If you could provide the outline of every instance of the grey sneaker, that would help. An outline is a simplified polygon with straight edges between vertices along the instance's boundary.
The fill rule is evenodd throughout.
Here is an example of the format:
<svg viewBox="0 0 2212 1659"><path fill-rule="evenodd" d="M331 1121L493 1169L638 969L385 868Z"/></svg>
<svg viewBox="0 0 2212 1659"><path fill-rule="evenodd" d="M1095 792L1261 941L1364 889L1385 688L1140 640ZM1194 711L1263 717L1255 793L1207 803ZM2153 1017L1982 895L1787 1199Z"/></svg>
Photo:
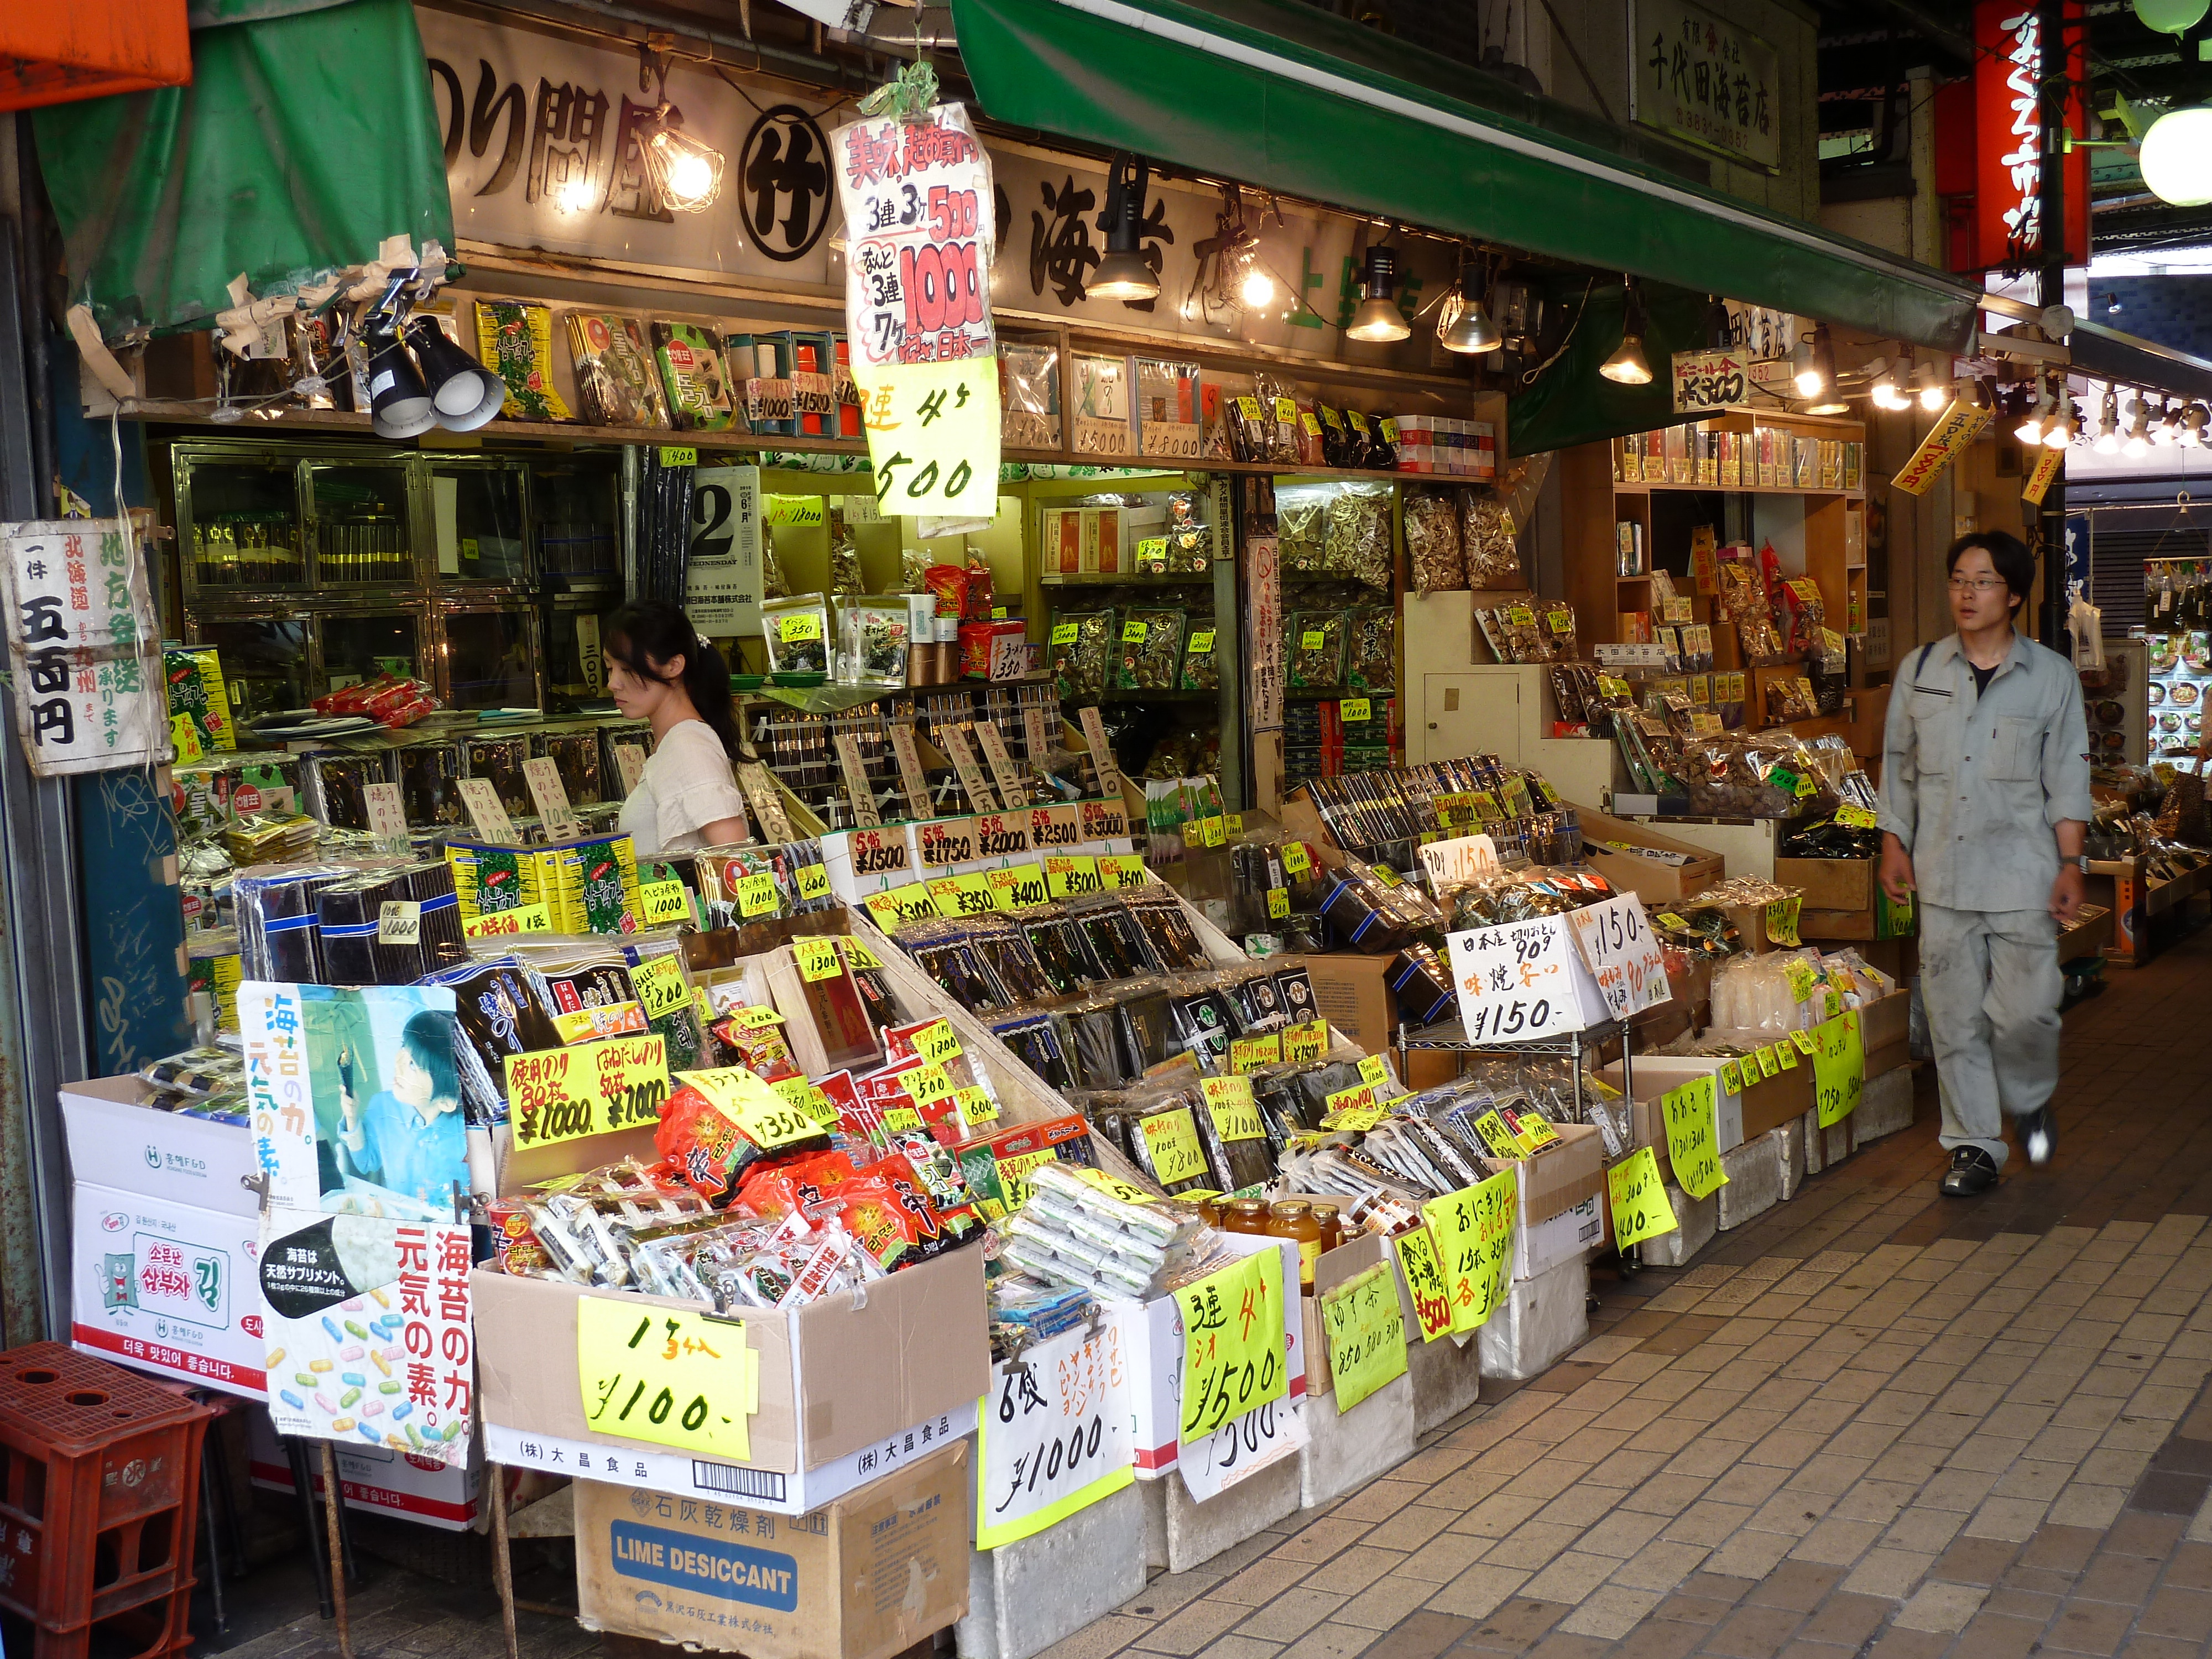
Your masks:
<svg viewBox="0 0 2212 1659"><path fill-rule="evenodd" d="M2020 1115L2014 1120L2016 1138L2031 1165L2040 1167L2048 1164L2055 1146L2055 1124L2053 1112L2047 1107Z"/></svg>

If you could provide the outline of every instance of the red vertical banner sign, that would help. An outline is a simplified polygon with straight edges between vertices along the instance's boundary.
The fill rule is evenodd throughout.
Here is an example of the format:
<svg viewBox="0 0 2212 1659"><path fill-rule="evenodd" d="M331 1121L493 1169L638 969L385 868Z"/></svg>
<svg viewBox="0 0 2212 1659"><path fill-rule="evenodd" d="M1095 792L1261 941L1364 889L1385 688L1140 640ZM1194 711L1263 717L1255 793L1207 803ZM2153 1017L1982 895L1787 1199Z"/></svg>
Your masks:
<svg viewBox="0 0 2212 1659"><path fill-rule="evenodd" d="M2045 41L2034 0L1983 0L1975 8L1976 218L1978 264L1984 268L2023 268L2039 264L2047 257L2039 199L2043 127L2039 90L2047 66L2057 72L2060 45ZM2067 264L2086 264L2088 258L2088 151L2077 148L2064 158L2064 257ZM2086 137L2084 22L2078 2L2065 7L2064 72L2069 88L2064 108L2064 129L2078 138Z"/></svg>

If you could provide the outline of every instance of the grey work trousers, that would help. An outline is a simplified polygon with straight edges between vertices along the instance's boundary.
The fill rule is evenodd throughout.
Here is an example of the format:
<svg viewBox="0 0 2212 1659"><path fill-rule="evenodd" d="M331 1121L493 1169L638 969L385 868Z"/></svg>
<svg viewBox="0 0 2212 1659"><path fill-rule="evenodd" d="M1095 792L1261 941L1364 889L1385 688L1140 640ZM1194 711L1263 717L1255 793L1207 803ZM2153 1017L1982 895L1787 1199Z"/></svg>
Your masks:
<svg viewBox="0 0 2212 1659"><path fill-rule="evenodd" d="M2063 979L2057 957L2057 926L2045 910L1985 913L1922 905L1920 923L1921 990L1938 1073L1942 1122L1941 1145L1948 1151L1970 1144L1987 1152L2001 1170L2008 1159L2002 1117L2034 1112L2047 1104L2057 1083Z"/></svg>

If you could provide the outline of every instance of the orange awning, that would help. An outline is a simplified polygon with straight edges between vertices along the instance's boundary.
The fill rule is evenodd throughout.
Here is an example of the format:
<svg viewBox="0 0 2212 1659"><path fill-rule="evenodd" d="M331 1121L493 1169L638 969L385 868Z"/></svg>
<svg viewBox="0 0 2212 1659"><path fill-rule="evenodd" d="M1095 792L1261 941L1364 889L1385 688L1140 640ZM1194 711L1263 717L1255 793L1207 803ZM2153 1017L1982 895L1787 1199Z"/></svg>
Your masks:
<svg viewBox="0 0 2212 1659"><path fill-rule="evenodd" d="M185 0L39 0L39 3L0 4L0 110L16 110L188 83L192 75Z"/></svg>

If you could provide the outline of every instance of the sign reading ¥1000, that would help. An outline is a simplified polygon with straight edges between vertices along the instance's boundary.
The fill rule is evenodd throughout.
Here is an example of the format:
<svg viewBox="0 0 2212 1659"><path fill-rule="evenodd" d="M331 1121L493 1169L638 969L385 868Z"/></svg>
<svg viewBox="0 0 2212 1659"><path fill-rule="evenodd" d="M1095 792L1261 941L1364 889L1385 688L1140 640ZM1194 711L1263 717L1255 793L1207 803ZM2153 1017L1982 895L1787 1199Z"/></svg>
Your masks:
<svg viewBox="0 0 2212 1659"><path fill-rule="evenodd" d="M840 127L830 136L833 167L848 231L847 313L854 379L860 390L878 504L884 512L939 518L989 518L995 511L1000 429L996 345L989 301L995 225L991 166L961 105L938 105L918 120L869 117Z"/></svg>

